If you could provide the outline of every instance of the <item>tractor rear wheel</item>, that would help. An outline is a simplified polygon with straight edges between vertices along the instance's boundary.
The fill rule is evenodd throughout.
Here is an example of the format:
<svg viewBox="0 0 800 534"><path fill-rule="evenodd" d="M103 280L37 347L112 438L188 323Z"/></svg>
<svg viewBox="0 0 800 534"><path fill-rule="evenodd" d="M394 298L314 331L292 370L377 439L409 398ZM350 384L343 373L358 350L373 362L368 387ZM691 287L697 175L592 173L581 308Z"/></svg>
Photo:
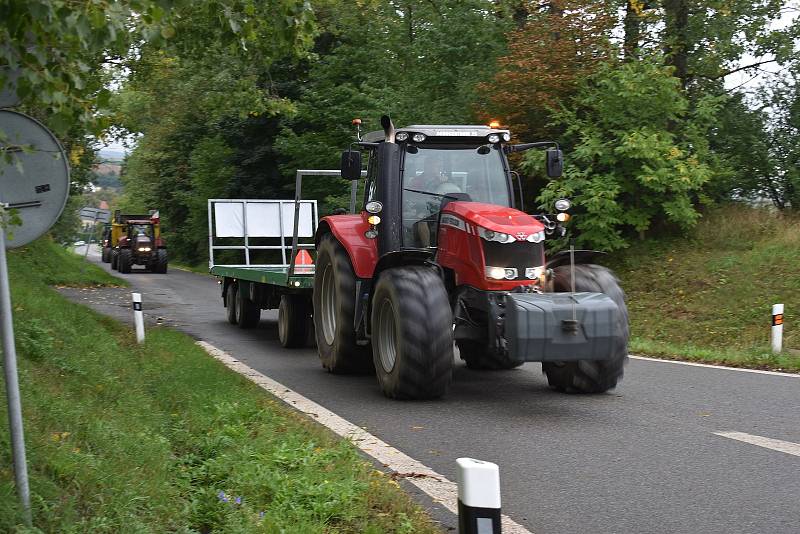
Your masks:
<svg viewBox="0 0 800 534"><path fill-rule="evenodd" d="M313 319L319 357L324 368L333 373L370 372L372 365L368 347L357 345L354 318L356 297L355 290L355 274L349 258L343 247L332 234L326 234L321 238L317 251L317 261L314 278L313 303Z"/></svg>
<svg viewBox="0 0 800 534"><path fill-rule="evenodd" d="M376 286L372 307L371 326L374 364L381 389L387 397L405 399L426 399L440 397L445 394L452 378L453 359L452 314L448 297L443 282L436 272L426 267L412 266L387 269L381 274Z"/></svg>
<svg viewBox="0 0 800 534"><path fill-rule="evenodd" d="M126 248L119 251L117 262L119 272L123 274L127 274L131 272L132 264L132 253L131 249Z"/></svg>
<svg viewBox="0 0 800 534"><path fill-rule="evenodd" d="M110 253L110 264L112 270L117 270L118 268L118 251L113 249L112 249Z"/></svg>
<svg viewBox="0 0 800 534"><path fill-rule="evenodd" d="M310 311L311 307L307 298L301 295L287 294L281 296L278 313L278 326L279 340L282 346L286 348L294 348L304 346L307 342L310 318Z"/></svg>
<svg viewBox="0 0 800 534"><path fill-rule="evenodd" d="M256 327L260 320L260 315L261 311L259 306L248 297L239 285L236 292L236 313L239 327L243 329L248 329Z"/></svg>
<svg viewBox="0 0 800 534"><path fill-rule="evenodd" d="M111 258L110 257L110 248L104 246L101 250L101 261L104 263L109 263Z"/></svg>
<svg viewBox="0 0 800 534"><path fill-rule="evenodd" d="M236 304L237 284L234 282L230 282L225 291L225 297L226 315L227 319L230 324L238 324L237 308Z"/></svg>
<svg viewBox="0 0 800 534"><path fill-rule="evenodd" d="M568 393L601 393L615 387L623 375L623 369L628 360L627 346L629 334L628 315L623 292L615 275L607 268L597 265L575 265L575 291L580 292L589 292L604 293L616 303L619 309L616 342L608 360L585 360L570 362L543 362L543 370L552 389ZM570 292L570 266L555 267L552 283L553 290L557 292Z"/></svg>
<svg viewBox="0 0 800 534"><path fill-rule="evenodd" d="M162 274L166 274L168 267L168 258L166 249L157 249L156 254L154 272Z"/></svg>

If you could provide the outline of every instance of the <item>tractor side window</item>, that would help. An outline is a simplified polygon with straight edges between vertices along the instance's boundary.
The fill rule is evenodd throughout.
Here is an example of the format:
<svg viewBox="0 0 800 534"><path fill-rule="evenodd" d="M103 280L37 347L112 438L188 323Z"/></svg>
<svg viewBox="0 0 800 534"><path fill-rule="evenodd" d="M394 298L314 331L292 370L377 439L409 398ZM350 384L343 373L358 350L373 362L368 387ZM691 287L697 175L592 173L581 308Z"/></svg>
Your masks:
<svg viewBox="0 0 800 534"><path fill-rule="evenodd" d="M477 147L453 148L439 146L435 147L408 147L405 155L403 179L403 219L404 241L406 246L423 248L435 245L435 238L438 231L438 216L443 200L454 200L480 202L510 207L511 201L508 181L499 151L493 147L491 151L478 151Z"/></svg>

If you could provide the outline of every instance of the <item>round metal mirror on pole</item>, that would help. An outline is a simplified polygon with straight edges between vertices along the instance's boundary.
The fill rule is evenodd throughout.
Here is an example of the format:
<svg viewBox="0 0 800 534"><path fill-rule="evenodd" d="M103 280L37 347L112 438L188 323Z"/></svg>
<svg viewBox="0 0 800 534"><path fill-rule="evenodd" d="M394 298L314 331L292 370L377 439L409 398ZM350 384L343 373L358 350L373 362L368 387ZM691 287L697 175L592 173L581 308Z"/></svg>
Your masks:
<svg viewBox="0 0 800 534"><path fill-rule="evenodd" d="M50 131L35 119L14 111L0 109L0 131L3 135L0 145L0 212L2 227L0 231L0 328L2 332L4 367L15 481L26 525L32 525L29 488L18 377L10 290L7 265L6 248L18 247L31 242L43 234L55 223L65 206L69 190L69 167L63 148Z"/></svg>

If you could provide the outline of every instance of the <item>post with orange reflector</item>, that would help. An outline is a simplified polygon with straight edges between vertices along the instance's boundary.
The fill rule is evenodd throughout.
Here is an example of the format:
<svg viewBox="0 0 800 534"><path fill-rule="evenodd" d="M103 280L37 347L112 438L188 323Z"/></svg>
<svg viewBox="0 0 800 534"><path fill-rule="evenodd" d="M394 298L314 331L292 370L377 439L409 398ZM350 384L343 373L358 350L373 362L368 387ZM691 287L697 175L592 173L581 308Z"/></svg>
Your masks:
<svg viewBox="0 0 800 534"><path fill-rule="evenodd" d="M782 349L783 320L784 308L784 304L774 304L772 308L772 327L771 329L772 353L780 353Z"/></svg>

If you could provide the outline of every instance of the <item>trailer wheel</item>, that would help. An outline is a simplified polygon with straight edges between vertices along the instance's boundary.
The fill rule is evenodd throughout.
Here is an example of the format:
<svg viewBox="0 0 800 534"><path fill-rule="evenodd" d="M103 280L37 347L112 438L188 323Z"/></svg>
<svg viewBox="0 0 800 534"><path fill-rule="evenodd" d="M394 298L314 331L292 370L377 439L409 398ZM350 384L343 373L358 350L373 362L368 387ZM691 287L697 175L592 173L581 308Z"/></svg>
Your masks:
<svg viewBox="0 0 800 534"><path fill-rule="evenodd" d="M304 346L307 342L310 318L310 306L307 298L301 295L286 294L281 296L278 313L278 326L279 340L282 346L286 348L294 348Z"/></svg>
<svg viewBox="0 0 800 534"><path fill-rule="evenodd" d="M261 311L259 306L254 302L243 292L241 287L237 287L236 296L235 300L236 304L236 313L239 327L243 329L248 329L256 327L260 320L260 315Z"/></svg>
<svg viewBox="0 0 800 534"><path fill-rule="evenodd" d="M227 319L230 324L238 324L237 308L236 304L237 284L234 282L230 282L227 287L225 293L225 297L226 315Z"/></svg>
<svg viewBox="0 0 800 534"><path fill-rule="evenodd" d="M154 270L156 273L165 274L167 273L168 265L168 260L167 251L164 249L157 249L156 253L155 266Z"/></svg>
<svg viewBox="0 0 800 534"><path fill-rule="evenodd" d="M132 253L131 249L126 248L119 251L117 263L119 272L123 274L127 274L131 272L132 262Z"/></svg>
<svg viewBox="0 0 800 534"><path fill-rule="evenodd" d="M317 249L317 261L314 278L313 305L313 319L319 357L324 368L333 373L368 372L372 366L368 347L357 345L354 324L355 302L355 275L348 256L340 243L330 234L324 234Z"/></svg>
<svg viewBox="0 0 800 534"><path fill-rule="evenodd" d="M110 257L111 269L113 270L117 270L118 268L118 251L113 249L110 253Z"/></svg>
<svg viewBox="0 0 800 534"><path fill-rule="evenodd" d="M456 342L459 349L461 359L465 361L467 367L474 370L503 370L512 369L520 366L525 362L511 360L505 355L491 349L487 343L469 340L459 340Z"/></svg>
<svg viewBox="0 0 800 534"><path fill-rule="evenodd" d="M448 297L442 279L432 270L425 267L414 266L388 269L381 274L376 287L372 305L371 324L374 363L379 384L385 395L390 398L419 399L437 398L445 394L452 377L453 358L452 313Z"/></svg>
<svg viewBox="0 0 800 534"><path fill-rule="evenodd" d="M617 340L610 358L606 360L585 360L573 362L543 362L543 371L547 376L549 384L553 389L568 393L601 393L615 387L623 375L623 369L628 360L627 346L629 334L628 315L623 292L613 272L601 265L575 265L575 289L579 292L583 291L604 293L616 303L620 311L619 320L617 327ZM554 291L570 291L570 266L555 267L552 285Z"/></svg>

